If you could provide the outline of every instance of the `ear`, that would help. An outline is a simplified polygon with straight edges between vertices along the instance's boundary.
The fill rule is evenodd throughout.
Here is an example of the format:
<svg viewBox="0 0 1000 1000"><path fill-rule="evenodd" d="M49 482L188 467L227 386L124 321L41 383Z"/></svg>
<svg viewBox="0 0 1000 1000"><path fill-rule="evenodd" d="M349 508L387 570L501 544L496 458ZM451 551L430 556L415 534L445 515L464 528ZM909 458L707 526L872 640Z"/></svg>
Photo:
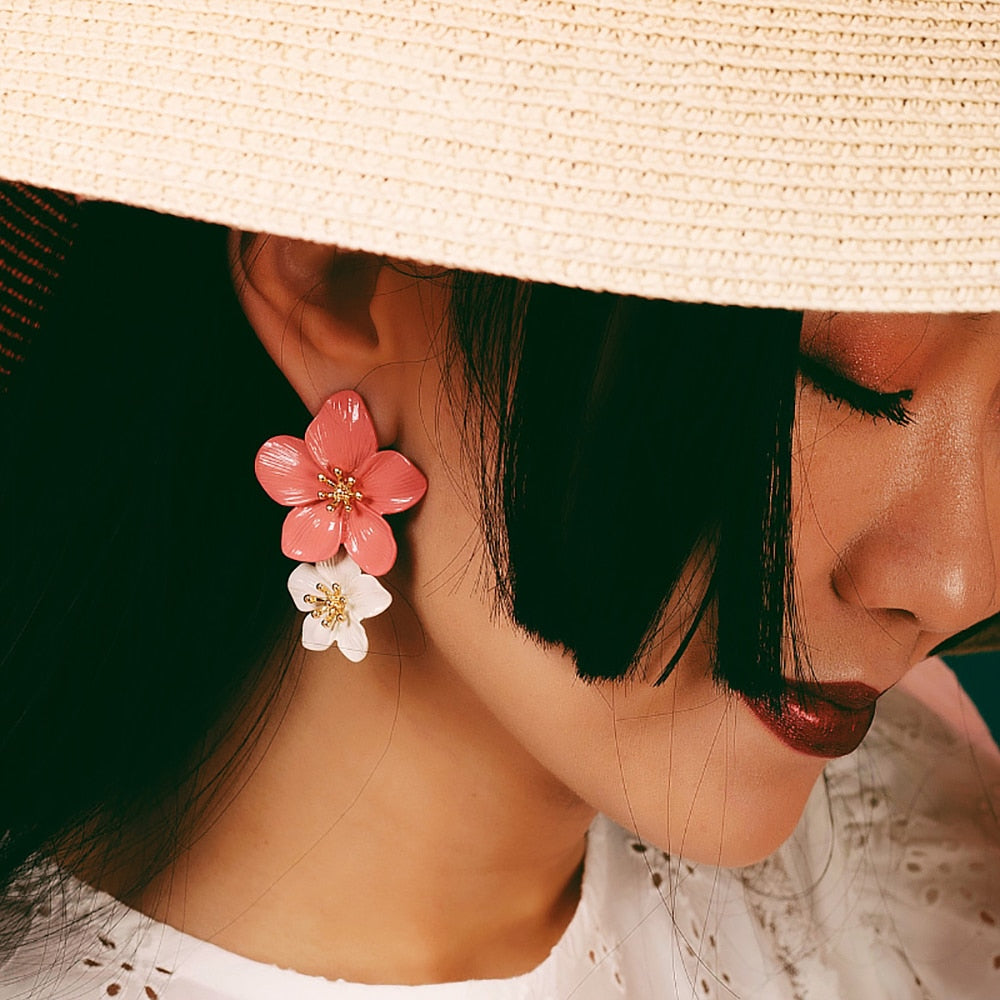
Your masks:
<svg viewBox="0 0 1000 1000"><path fill-rule="evenodd" d="M364 395L374 419L381 445L398 440L398 420L444 316L444 285L416 273L413 268L377 256L276 236L246 234L234 231L230 236L230 259L235 288L243 309L266 350L313 414L328 396L341 389L356 388Z"/></svg>

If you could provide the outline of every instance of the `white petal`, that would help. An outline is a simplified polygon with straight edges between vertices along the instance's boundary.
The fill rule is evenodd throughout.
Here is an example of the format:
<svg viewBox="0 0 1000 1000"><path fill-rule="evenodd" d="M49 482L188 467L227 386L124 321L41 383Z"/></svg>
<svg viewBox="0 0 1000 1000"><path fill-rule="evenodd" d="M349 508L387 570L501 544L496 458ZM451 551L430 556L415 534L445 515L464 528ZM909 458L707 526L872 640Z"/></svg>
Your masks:
<svg viewBox="0 0 1000 1000"><path fill-rule="evenodd" d="M331 629L323 625L321 620L316 618L309 614L304 618L302 630L302 643L306 649L314 651L325 651L338 639L339 626Z"/></svg>
<svg viewBox="0 0 1000 1000"><path fill-rule="evenodd" d="M378 579L369 575L361 574L358 579L351 582L348 589L344 590L351 616L356 619L360 620L380 614L390 606L392 599L391 593L379 583Z"/></svg>
<svg viewBox="0 0 1000 1000"><path fill-rule="evenodd" d="M369 649L368 637L362 624L356 620L351 620L339 625L336 634L336 641L339 649L346 658L353 662L358 662L365 658Z"/></svg>
<svg viewBox="0 0 1000 1000"><path fill-rule="evenodd" d="M361 575L361 571L344 549L340 549L333 557L316 564L316 569L322 579L328 584L339 583L343 590L347 584L351 583Z"/></svg>
<svg viewBox="0 0 1000 1000"><path fill-rule="evenodd" d="M288 579L287 586L297 609L301 611L310 611L313 606L305 602L304 596L311 593L316 594L316 584L323 582L323 578L314 565L307 563L301 563L293 570Z"/></svg>

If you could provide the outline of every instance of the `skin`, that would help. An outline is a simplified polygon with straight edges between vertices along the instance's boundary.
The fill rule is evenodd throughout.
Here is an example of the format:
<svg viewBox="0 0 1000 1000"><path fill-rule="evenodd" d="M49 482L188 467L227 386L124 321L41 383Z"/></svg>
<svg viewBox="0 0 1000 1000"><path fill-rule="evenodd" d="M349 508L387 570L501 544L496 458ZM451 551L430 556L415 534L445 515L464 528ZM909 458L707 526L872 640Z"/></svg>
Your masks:
<svg viewBox="0 0 1000 1000"><path fill-rule="evenodd" d="M262 342L312 412L335 390L357 387L373 413L380 444L401 450L426 473L431 488L398 537L401 559L383 581L395 594L391 611L367 623L372 651L361 665L350 664L335 651L303 653L277 719L223 810L204 823L178 860L133 902L155 916L238 953L312 974L368 982L416 983L518 975L540 963L563 931L577 903L586 829L599 810L666 850L709 863L740 866L770 854L792 830L825 761L790 750L738 699L714 687L707 670L709 636L701 632L667 682L655 689L641 673L627 683L584 684L561 650L541 646L492 612L471 484L438 364L446 299L441 284L413 278L378 260L272 237L256 246L250 275L233 265L242 303ZM999 610L994 540L1000 538L1000 317L805 315L803 349L871 389L912 391L913 424L901 428L854 413L808 385L801 386L795 433L795 542L799 605L813 672L822 681L861 681L883 692L944 639ZM651 677L670 652L669 638L647 667Z"/></svg>

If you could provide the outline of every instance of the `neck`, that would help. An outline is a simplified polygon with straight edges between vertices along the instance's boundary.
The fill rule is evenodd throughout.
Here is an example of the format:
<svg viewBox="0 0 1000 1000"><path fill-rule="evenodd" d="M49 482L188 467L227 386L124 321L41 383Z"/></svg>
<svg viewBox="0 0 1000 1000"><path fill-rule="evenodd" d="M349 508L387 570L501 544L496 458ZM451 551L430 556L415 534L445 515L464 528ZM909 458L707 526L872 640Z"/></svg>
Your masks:
<svg viewBox="0 0 1000 1000"><path fill-rule="evenodd" d="M290 672L285 711L257 745L224 809L194 833L182 855L134 901L141 909L189 933L246 956L311 974L363 982L413 983L508 977L525 972L542 961L567 926L577 903L586 829L594 814L526 752L468 690L438 651L425 647L415 654L374 652L397 648L390 615L369 623L373 651L362 664L350 664L335 652L303 655Z"/></svg>

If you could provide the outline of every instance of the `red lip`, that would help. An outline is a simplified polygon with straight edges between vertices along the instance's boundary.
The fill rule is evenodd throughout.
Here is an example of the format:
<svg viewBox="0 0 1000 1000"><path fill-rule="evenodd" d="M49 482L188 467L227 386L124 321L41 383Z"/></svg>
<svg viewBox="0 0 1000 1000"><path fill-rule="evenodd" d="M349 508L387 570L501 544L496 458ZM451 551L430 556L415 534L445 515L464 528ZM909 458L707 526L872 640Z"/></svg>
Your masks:
<svg viewBox="0 0 1000 1000"><path fill-rule="evenodd" d="M813 756L833 758L843 756L855 750L869 730L874 717L876 700L880 693L864 684L853 682L832 683L790 683L782 694L780 710L774 711L765 700L745 697L744 701L764 724L791 748Z"/></svg>

